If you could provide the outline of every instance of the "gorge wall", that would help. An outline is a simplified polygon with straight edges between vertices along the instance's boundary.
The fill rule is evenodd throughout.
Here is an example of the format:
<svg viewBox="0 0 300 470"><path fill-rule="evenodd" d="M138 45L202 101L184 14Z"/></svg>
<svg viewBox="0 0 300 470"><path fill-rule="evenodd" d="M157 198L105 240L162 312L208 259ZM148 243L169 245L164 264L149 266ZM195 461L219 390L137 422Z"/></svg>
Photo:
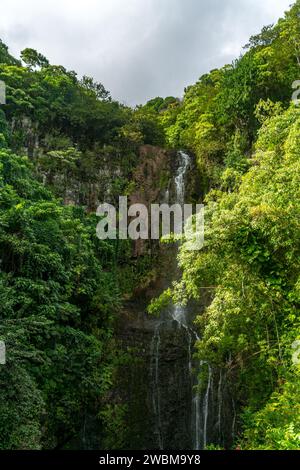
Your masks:
<svg viewBox="0 0 300 470"><path fill-rule="evenodd" d="M156 245L156 254L159 258L159 271L154 279L144 288L137 290L132 298L126 302L120 318L117 335L120 348L129 354L130 360L119 369L117 402L126 404L126 433L124 448L133 449L200 449L211 443L226 446L231 446L235 425L235 407L226 378L222 371L214 370L207 363L200 363L195 356L194 346L198 336L193 320L205 307L207 299L200 303L186 306L171 305L162 311L159 318L153 318L146 313L149 302L180 277L176 259L178 249L176 245ZM131 201L142 201L148 205L152 202L184 203L191 200L193 189L193 162L192 157L183 152L172 153L173 160L164 152L148 148L143 148L143 165L137 168L136 175L140 190L131 197ZM164 190L158 190L157 178L163 169L168 177ZM142 256L145 251L145 241L139 240L134 251L135 256Z"/></svg>

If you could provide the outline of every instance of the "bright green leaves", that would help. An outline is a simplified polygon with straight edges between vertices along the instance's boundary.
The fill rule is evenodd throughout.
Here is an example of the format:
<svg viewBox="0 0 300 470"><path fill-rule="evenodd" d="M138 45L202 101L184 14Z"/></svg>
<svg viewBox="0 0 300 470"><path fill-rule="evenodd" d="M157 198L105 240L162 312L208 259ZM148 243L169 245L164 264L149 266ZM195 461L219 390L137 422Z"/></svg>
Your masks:
<svg viewBox="0 0 300 470"><path fill-rule="evenodd" d="M239 180L233 193L212 192L207 198L205 237L204 249L197 253L190 253L182 246L179 259L183 272L182 284L188 295L195 298L207 298L211 300L203 315L196 319L201 331L201 340L197 343L199 358L209 360L211 364L228 370L228 378L235 383L237 396L241 406L248 405L248 413L245 418L247 448L299 448L299 378L292 362L292 346L299 335L299 292L300 226L299 221L300 205L299 112L293 105L286 112L265 119L256 144L256 152L250 160L250 168ZM286 383L282 388L283 395L275 392L277 381ZM223 181L230 176L228 167L223 176Z"/></svg>
<svg viewBox="0 0 300 470"><path fill-rule="evenodd" d="M21 58L23 62L25 62L26 65L31 68L40 67L46 67L49 65L49 61L40 53L39 54L36 50L29 48L27 48L22 51L21 52Z"/></svg>
<svg viewBox="0 0 300 470"><path fill-rule="evenodd" d="M113 366L107 347L111 339L112 319L118 307L118 290L115 284L115 274L107 268L112 265L114 255L107 243L97 246L94 230L95 224L80 209L64 206L33 176L28 159L17 156L3 149L0 153L0 258L1 262L0 283L0 335L7 345L7 362L9 369L1 367L0 382L6 385L0 401L1 424L0 429L1 448L39 448L43 445L53 447L78 434L86 411L98 415L99 411L97 404L110 385ZM74 151L55 154L60 162L72 162ZM101 268L106 265L106 273Z"/></svg>

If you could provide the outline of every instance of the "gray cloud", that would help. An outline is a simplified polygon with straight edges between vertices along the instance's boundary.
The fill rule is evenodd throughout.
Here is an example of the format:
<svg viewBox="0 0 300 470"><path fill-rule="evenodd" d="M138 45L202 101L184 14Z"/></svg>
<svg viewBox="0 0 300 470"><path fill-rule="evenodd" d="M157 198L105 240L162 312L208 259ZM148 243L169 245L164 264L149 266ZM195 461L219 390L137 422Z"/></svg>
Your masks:
<svg viewBox="0 0 300 470"><path fill-rule="evenodd" d="M63 65L82 74L92 75L112 92L113 97L130 104L142 103L155 96L182 95L184 87L196 81L201 74L232 61L241 51L249 36L258 32L263 25L275 22L289 6L292 0L196 0L89 0L72 2L71 0L11 0L1 5L0 30L0 37L9 45L11 52L18 56L20 51L26 47L34 47L48 57L51 63Z"/></svg>

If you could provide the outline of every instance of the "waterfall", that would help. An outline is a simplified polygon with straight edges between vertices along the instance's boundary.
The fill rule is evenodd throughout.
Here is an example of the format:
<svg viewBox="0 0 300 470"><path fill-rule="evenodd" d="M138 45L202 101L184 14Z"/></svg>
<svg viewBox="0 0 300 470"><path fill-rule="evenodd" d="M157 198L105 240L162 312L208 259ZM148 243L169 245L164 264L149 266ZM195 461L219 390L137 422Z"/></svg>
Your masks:
<svg viewBox="0 0 300 470"><path fill-rule="evenodd" d="M192 383L192 336L191 332L189 328L186 328L188 337L188 368L191 379L191 385Z"/></svg>
<svg viewBox="0 0 300 470"><path fill-rule="evenodd" d="M195 395L193 398L192 405L193 403L193 413L194 417L193 424L194 425L193 432L193 450L200 450L201 433L200 420L201 416L200 409L200 395L197 391Z"/></svg>
<svg viewBox="0 0 300 470"><path fill-rule="evenodd" d="M187 356L185 369L181 372L184 379L185 395L191 398L190 413L188 417L185 432L190 434L190 445L193 450L205 449L211 438L211 434L216 432L217 439L221 440L223 400L222 396L224 379L221 372L214 391L214 378L213 369L207 361L198 362L193 357L193 343L200 338L191 323L186 306L174 304L167 312L163 312L155 327L151 344L151 359L152 405L155 422L154 432L157 446L162 450L168 445L168 422L164 418L169 414L165 404L169 402L163 388L163 381L168 380L166 369L162 371L163 359L163 354L165 343L161 343L168 333L173 334L175 325L178 337L187 348ZM185 185L186 175L191 163L190 156L183 151L178 151L178 164L174 179L175 195L172 199L169 189L166 190L164 200L169 203L171 198L175 203L183 205L185 203L186 191ZM207 371L207 378L203 384L203 373ZM235 427L235 415L232 425L232 433ZM166 326L163 330L162 325Z"/></svg>
<svg viewBox="0 0 300 470"><path fill-rule="evenodd" d="M211 381L212 375L212 371L210 366L208 363L208 376L207 387L204 399L203 410L204 419L203 426L203 446L204 450L206 448L207 440L207 424L209 405L209 397L211 389L212 379Z"/></svg>
<svg viewBox="0 0 300 470"><path fill-rule="evenodd" d="M201 408L201 393L199 389L201 383L199 377L197 381L196 390L193 397L193 424L192 428L193 432L193 450L205 449L207 444L208 418L209 415L210 397L213 393L212 387L213 387L212 373L212 369L210 365L205 361L200 361L199 366L195 373L199 374L202 370L204 365L207 365L208 371L208 376L206 389Z"/></svg>
<svg viewBox="0 0 300 470"><path fill-rule="evenodd" d="M179 151L178 154L180 161L175 178L176 201L176 202L180 204L184 204L185 200L184 201L185 195L185 179L186 173L190 165L190 156L186 153L182 151Z"/></svg>
<svg viewBox="0 0 300 470"><path fill-rule="evenodd" d="M152 382L153 391L152 392L152 402L153 410L155 418L155 431L157 438L160 451L163 449L163 440L161 424L161 411L160 396L159 373L159 365L160 343L161 342L160 335L160 330L161 322L155 328L154 333L151 344L151 354L152 362L150 367L150 371Z"/></svg>
<svg viewBox="0 0 300 470"><path fill-rule="evenodd" d="M236 411L234 399L232 397L232 408L233 412L232 429L232 439L234 442L235 432L236 415Z"/></svg>
<svg viewBox="0 0 300 470"><path fill-rule="evenodd" d="M197 381L196 390L193 396L192 401L192 422L193 444L193 450L200 450L201 436L202 432L201 431L201 414L200 405L201 399L199 389L200 384L198 380ZM202 360L199 365L200 369L201 370L204 363Z"/></svg>
<svg viewBox="0 0 300 470"><path fill-rule="evenodd" d="M172 319L176 321L179 325L181 327L187 327L186 312L184 307L180 305L174 305L171 312Z"/></svg>
<svg viewBox="0 0 300 470"><path fill-rule="evenodd" d="M162 427L161 408L160 383L160 375L159 371L160 363L160 345L161 341L160 334L160 329L162 324L174 320L181 330L184 331L187 337L188 351L188 368L190 379L190 385L192 390L194 383L192 361L192 339L197 337L196 333L188 326L186 315L186 307L179 305L174 305L168 314L169 318L162 323L161 319L154 329L151 345L151 362L150 369L152 385L152 404L155 421L155 433L157 437L157 442L160 450L164 449L164 439ZM190 165L190 155L180 150L178 154L179 163L174 180L175 186L175 203L183 205L185 200L185 180L187 171ZM196 409L192 425L195 429L196 437L192 438L196 445L198 438L200 427L199 417L200 413L200 398L197 393L194 398ZM165 194L165 201L169 202L170 196L168 188Z"/></svg>
<svg viewBox="0 0 300 470"><path fill-rule="evenodd" d="M188 367L192 392L192 412L191 427L193 447L194 450L200 450L201 434L201 413L200 409L201 405L201 399L199 389L200 384L197 379L196 386L194 388L195 382L194 384L195 379L192 366L192 339L194 336L194 340L199 340L197 333L192 328L188 326L186 315L186 307L179 305L174 305L171 312L172 319L177 322L180 328L184 328L188 338ZM203 409L204 413L204 420L203 440L206 446L208 407L209 396L211 380L209 377L207 393L207 400ZM200 371L204 362L200 361ZM195 373L199 373L198 369Z"/></svg>
<svg viewBox="0 0 300 470"><path fill-rule="evenodd" d="M218 386L218 419L217 424L218 426L219 438L221 442L221 422L222 404L222 370L220 370L220 374Z"/></svg>

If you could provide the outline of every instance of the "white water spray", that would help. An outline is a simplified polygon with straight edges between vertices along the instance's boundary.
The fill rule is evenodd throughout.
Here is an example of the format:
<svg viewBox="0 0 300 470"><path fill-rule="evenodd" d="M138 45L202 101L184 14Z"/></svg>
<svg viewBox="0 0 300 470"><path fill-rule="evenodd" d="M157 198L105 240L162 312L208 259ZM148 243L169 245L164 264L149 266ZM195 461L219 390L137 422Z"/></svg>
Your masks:
<svg viewBox="0 0 300 470"><path fill-rule="evenodd" d="M150 371L153 389L152 394L152 402L153 410L155 418L155 432L157 436L159 448L161 451L163 448L163 438L161 424L161 410L160 395L159 372L159 359L161 338L160 337L160 331L161 322L155 328L154 333L151 344L151 355L152 363L151 361Z"/></svg>

